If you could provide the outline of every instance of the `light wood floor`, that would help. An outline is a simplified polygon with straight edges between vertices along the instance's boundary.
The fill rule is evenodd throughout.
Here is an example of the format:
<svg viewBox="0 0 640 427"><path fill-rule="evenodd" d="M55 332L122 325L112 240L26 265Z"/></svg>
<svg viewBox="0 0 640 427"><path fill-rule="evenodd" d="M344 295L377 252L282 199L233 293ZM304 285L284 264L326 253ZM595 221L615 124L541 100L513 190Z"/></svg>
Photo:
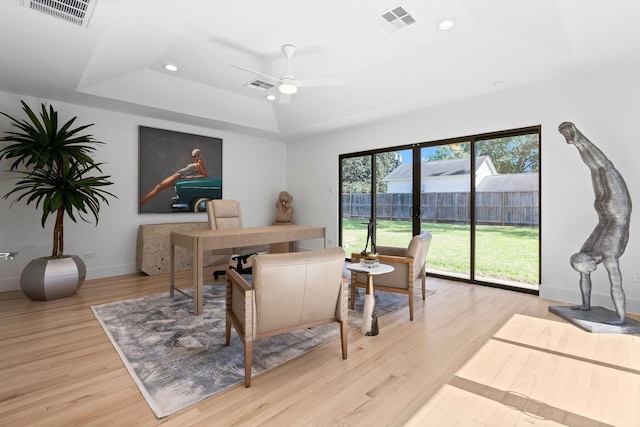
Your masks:
<svg viewBox="0 0 640 427"><path fill-rule="evenodd" d="M341 357L339 339L271 371L253 378L250 390L240 385L162 420L155 418L90 309L93 305L167 291L168 276L127 275L87 281L78 294L70 298L47 302L31 302L20 291L0 293L0 425L13 426L132 425L221 426L234 425L395 426L404 424L444 387L456 379L455 375L507 321L517 314L565 322L548 311L549 302L532 295L429 278L430 286L438 290L424 302L417 300L414 322L409 322L407 308L380 319L380 335L368 338L355 331L349 337L349 358L345 362ZM179 274L179 284L185 284L189 274Z"/></svg>

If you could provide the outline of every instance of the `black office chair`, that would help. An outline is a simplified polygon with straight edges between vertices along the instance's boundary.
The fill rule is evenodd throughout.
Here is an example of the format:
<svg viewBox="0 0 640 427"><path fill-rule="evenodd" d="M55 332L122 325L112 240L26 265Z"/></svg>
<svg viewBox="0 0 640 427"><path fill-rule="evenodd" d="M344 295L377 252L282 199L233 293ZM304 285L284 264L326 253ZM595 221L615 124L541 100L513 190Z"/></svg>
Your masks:
<svg viewBox="0 0 640 427"><path fill-rule="evenodd" d="M236 261L236 266L230 265L229 268L237 271L240 275L248 274L252 274L252 266L246 264L249 264L249 258L258 254L255 251L254 253L243 255L234 255L231 257L231 261ZM218 280L219 276L226 275L226 270L216 270L213 274L215 280Z"/></svg>
<svg viewBox="0 0 640 427"><path fill-rule="evenodd" d="M207 202L207 212L209 223L211 229L225 229L242 228L242 222L240 205L238 201L225 199L219 199L215 200L211 200ZM249 258L260 252L265 252L269 250L267 245L262 247L247 247L231 249L231 260L235 262L235 266L231 263L230 267L242 274L252 274ZM216 270L213 274L215 281L221 276L226 275L226 270Z"/></svg>

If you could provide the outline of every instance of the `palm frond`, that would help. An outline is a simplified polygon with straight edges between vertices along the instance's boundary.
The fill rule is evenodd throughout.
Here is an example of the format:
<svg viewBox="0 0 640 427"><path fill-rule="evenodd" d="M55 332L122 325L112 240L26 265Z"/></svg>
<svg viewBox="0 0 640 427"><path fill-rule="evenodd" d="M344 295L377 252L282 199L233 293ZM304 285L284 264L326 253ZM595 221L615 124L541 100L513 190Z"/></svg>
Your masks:
<svg viewBox="0 0 640 427"><path fill-rule="evenodd" d="M19 120L5 113L0 113L11 120L11 125L18 130L7 131L0 141L12 143L0 149L0 162L4 159L11 160L10 170L22 175L13 188L2 197L6 198L15 197L11 204L24 200L27 205L34 203L36 208L42 210L41 224L44 228L49 215L56 214L56 229L62 229L62 215L58 215L59 211L67 213L72 221L77 222L76 213L84 222L91 222L88 218L92 217L97 225L99 218L100 202L108 203L108 198L117 196L102 188L113 184L108 175L102 175L101 167L103 163L96 162L92 157L97 145L105 143L97 140L91 135L81 133L93 124L83 125L72 128L77 118L74 117L60 126L57 112L53 107L42 104L39 117L25 102L21 101L27 119ZM55 253L55 248L64 246L62 241L54 243L54 256L63 255Z"/></svg>

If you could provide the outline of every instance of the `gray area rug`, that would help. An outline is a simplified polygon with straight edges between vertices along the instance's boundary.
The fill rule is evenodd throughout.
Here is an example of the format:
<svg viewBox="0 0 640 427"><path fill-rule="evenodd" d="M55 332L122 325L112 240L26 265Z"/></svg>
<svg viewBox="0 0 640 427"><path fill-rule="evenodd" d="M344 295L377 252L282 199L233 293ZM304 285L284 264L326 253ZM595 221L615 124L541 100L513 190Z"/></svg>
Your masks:
<svg viewBox="0 0 640 427"><path fill-rule="evenodd" d="M158 418L163 418L219 392L244 382L244 347L233 329L230 346L224 346L225 324L225 283L205 285L203 315L192 315L193 303L191 299L179 293L173 298L169 298L167 293L95 306L91 308L150 407ZM324 344L339 338L339 325L336 323L258 340L253 345L253 375L266 371ZM380 316L408 306L408 298L404 295L376 292L376 313ZM360 329L363 298L363 293L360 289L354 310L349 310L349 332ZM339 340L337 341L336 357L340 357ZM416 301L421 300L416 293Z"/></svg>

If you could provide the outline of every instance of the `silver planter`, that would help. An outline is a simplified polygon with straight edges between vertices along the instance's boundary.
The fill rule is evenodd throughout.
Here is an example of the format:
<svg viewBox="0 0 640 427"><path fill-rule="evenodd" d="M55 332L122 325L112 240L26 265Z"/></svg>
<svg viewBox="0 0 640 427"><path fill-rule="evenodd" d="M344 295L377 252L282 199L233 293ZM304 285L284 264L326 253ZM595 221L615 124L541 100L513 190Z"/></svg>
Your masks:
<svg viewBox="0 0 640 427"><path fill-rule="evenodd" d="M71 296L77 292L84 282L86 275L86 268L82 259L75 255L58 258L44 257L35 259L29 262L24 269L21 275L20 282L21 289L26 296L33 300L52 300Z"/></svg>

